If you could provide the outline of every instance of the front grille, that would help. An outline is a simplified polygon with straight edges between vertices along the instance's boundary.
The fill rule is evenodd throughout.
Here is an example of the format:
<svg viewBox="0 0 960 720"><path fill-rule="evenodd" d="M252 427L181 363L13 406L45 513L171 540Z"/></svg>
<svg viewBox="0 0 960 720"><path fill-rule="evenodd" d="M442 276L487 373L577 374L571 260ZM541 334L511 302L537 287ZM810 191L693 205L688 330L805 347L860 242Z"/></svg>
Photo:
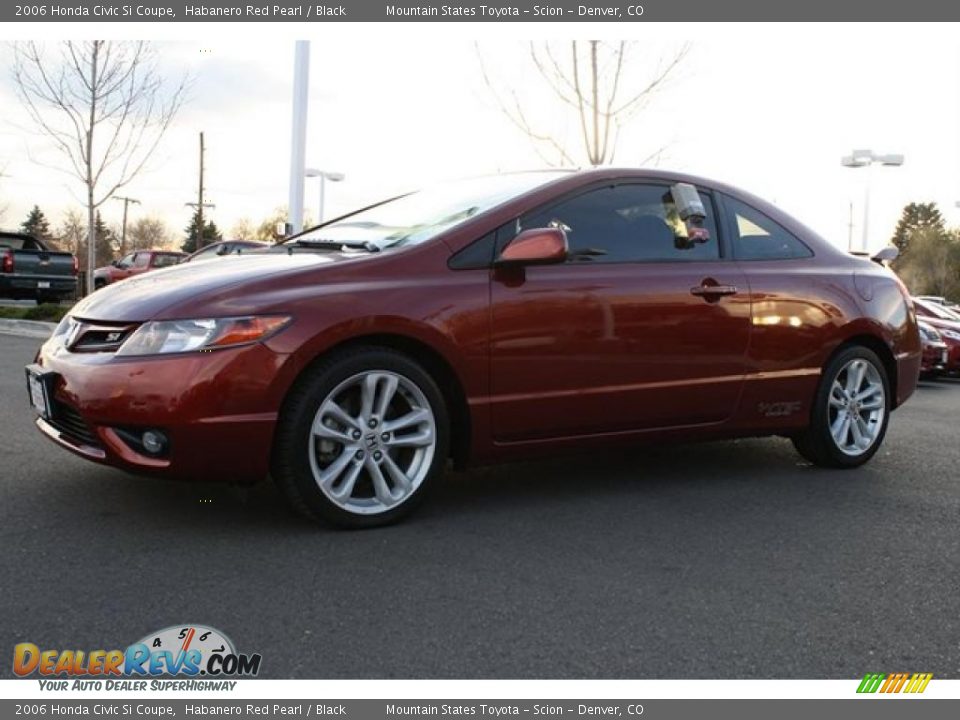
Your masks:
<svg viewBox="0 0 960 720"><path fill-rule="evenodd" d="M94 447L100 447L99 439L94 432L78 412L70 406L54 398L52 402L50 424L65 435L86 445Z"/></svg>
<svg viewBox="0 0 960 720"><path fill-rule="evenodd" d="M68 329L67 338L67 348L72 352L109 352L116 351L136 328L133 324L95 324L75 319L72 327Z"/></svg>

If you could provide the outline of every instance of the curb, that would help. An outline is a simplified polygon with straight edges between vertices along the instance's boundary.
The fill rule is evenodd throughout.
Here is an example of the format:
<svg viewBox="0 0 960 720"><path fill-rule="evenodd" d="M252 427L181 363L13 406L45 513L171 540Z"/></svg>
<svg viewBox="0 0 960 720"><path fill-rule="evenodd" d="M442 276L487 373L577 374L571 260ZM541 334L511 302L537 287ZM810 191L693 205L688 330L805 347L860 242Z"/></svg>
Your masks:
<svg viewBox="0 0 960 720"><path fill-rule="evenodd" d="M55 323L15 319L0 318L0 333L25 337L44 339L49 338L52 334L56 327Z"/></svg>

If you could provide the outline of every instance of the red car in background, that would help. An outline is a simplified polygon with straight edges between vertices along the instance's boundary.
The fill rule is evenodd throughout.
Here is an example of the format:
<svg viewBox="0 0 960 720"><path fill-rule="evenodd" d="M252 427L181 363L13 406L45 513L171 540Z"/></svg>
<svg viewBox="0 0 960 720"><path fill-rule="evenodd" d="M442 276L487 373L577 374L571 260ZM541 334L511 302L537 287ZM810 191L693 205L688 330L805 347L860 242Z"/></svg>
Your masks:
<svg viewBox="0 0 960 720"><path fill-rule="evenodd" d="M188 255L182 252L163 250L139 250L128 254L106 266L96 269L94 273L94 288L98 289L117 281L149 271L172 266L181 262Z"/></svg>
<svg viewBox="0 0 960 720"><path fill-rule="evenodd" d="M84 458L126 469L188 479L250 483L270 474L293 507L308 516L351 527L385 524L409 513L441 477L449 459L461 466L577 450L599 452L637 443L773 435L788 436L805 459L828 468L852 468L869 460L881 445L892 412L914 393L921 362L920 336L906 289L888 269L841 251L771 204L740 190L701 178L657 171L607 168L584 171L505 174L450 183L390 200L326 223L269 249L161 270L93 293L73 308L25 371L37 428L50 439Z"/></svg>
<svg viewBox="0 0 960 720"><path fill-rule="evenodd" d="M920 374L921 378L929 379L947 371L947 366L949 362L950 349L938 331L932 326L922 320L918 320L918 326L923 347ZM960 341L955 344L960 345Z"/></svg>
<svg viewBox="0 0 960 720"><path fill-rule="evenodd" d="M949 372L960 372L960 315L937 303L914 297L913 301L916 313L919 319L931 326L937 331L943 343L947 346L948 354L947 358L944 362L944 371Z"/></svg>

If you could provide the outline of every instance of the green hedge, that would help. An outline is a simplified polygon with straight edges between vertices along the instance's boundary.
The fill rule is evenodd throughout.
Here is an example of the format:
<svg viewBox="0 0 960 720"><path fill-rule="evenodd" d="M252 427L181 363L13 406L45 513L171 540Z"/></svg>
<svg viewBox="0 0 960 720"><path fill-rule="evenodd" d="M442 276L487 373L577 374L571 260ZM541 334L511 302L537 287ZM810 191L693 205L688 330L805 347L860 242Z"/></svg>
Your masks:
<svg viewBox="0 0 960 720"><path fill-rule="evenodd" d="M55 304L42 304L28 307L0 307L0 318L18 319L40 321L57 322L70 311L70 306Z"/></svg>

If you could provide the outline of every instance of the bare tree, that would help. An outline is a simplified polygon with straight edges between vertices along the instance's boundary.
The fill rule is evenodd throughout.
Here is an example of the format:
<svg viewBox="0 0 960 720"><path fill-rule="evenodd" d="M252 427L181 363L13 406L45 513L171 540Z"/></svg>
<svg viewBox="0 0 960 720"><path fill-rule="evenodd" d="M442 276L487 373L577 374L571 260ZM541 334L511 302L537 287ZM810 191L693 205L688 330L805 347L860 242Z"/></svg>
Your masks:
<svg viewBox="0 0 960 720"><path fill-rule="evenodd" d="M165 248L172 246L173 240L173 234L164 221L157 217L148 216L139 218L130 227L128 233L129 244L128 248L130 251L137 250Z"/></svg>
<svg viewBox="0 0 960 720"><path fill-rule="evenodd" d="M9 204L0 201L0 225L1 227L9 207ZM6 173L6 165L2 165L0 168L0 180L9 176Z"/></svg>
<svg viewBox="0 0 960 720"><path fill-rule="evenodd" d="M244 217L239 220L232 226L227 234L228 238L240 240L252 240L256 239L258 230L249 218Z"/></svg>
<svg viewBox="0 0 960 720"><path fill-rule="evenodd" d="M187 77L169 85L158 73L156 54L149 43L93 40L81 42L64 41L53 50L33 42L15 43L13 75L20 97L33 121L66 159L65 171L82 182L86 190L88 248L87 267L88 277L92 277L96 264L95 216L97 208L138 175L152 155L183 102Z"/></svg>
<svg viewBox="0 0 960 720"><path fill-rule="evenodd" d="M79 209L70 208L65 214L62 222L57 231L61 247L77 256L78 260L82 265L85 261L87 256L86 246L88 238L86 222L84 215Z"/></svg>
<svg viewBox="0 0 960 720"><path fill-rule="evenodd" d="M565 114L574 114L583 151L582 155L551 130L540 126L531 119L532 114L520 92L505 83L495 82L481 51L477 48L482 76L500 110L511 123L530 138L541 157L550 164L578 165L577 157L584 157L591 166L613 162L621 129L647 107L656 94L666 87L689 52L690 46L686 43L666 58L660 58L653 67L644 67L642 77L638 77L641 63L637 56L638 43L623 41L617 43L589 40L558 45L550 42L529 44L528 58L537 76ZM662 152L662 147L651 154L644 163Z"/></svg>

